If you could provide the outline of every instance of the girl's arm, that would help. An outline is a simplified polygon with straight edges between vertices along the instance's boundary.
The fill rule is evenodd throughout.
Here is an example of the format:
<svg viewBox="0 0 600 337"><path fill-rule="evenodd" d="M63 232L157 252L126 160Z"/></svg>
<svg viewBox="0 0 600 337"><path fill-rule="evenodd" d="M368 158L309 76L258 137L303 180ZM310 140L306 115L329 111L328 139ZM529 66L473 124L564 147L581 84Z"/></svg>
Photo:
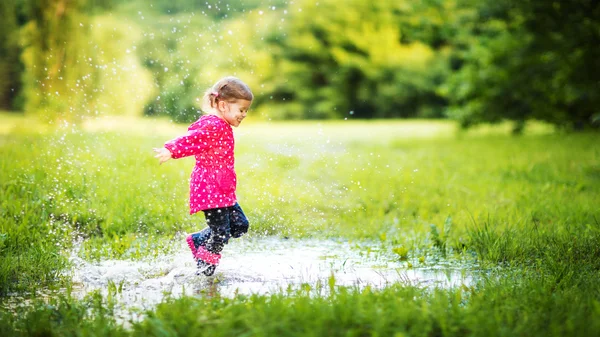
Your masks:
<svg viewBox="0 0 600 337"><path fill-rule="evenodd" d="M216 142L219 137L220 131L218 125L208 124L200 128L191 130L187 134L169 141L165 143L164 147L170 154L170 158L176 159L199 154L212 146L214 142ZM165 151L160 154L167 155Z"/></svg>

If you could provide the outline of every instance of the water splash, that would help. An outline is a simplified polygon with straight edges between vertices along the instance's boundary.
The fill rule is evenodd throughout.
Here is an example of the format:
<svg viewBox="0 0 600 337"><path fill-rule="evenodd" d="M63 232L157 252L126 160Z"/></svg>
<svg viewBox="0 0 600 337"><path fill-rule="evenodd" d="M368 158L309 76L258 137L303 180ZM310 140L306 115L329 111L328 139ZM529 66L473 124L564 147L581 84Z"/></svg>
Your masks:
<svg viewBox="0 0 600 337"><path fill-rule="evenodd" d="M393 283L401 283L427 287L452 287L472 284L472 275L468 270L438 265L434 268L407 268L406 263L398 261L394 254L380 253L376 254L366 253L364 244L360 246L343 241L321 240L282 239L274 237L238 239L224 248L222 261L213 277L196 276L195 263L184 241L175 243L177 247L172 254L145 261L119 260L107 260L94 263L85 261L73 254L71 275L75 285L72 295L80 298L92 291L99 291L106 296L112 291L115 298L124 308L150 309L168 296L177 297L185 295L212 294L218 293L222 296L232 296L236 294L264 294L275 293L292 286L309 285L313 286L326 281L333 276L337 286L348 286L381 288Z"/></svg>

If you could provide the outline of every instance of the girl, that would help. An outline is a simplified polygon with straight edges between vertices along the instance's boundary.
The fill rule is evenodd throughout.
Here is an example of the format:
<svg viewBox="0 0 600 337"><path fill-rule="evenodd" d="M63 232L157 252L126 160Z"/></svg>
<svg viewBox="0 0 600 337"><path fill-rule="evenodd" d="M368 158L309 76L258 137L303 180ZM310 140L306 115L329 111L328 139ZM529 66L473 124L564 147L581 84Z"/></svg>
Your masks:
<svg viewBox="0 0 600 337"><path fill-rule="evenodd" d="M186 240L198 265L198 271L208 276L212 275L221 257L220 253L230 237L238 238L247 232L249 225L248 221L237 201L236 194L236 174L234 170L234 140L232 126L237 127L246 116L253 99L253 95L248 86L236 77L227 77L220 80L205 92L203 110L208 113L202 116L188 128L188 133L165 143L164 147L154 149L160 164L172 158L176 159L194 155L196 163L191 175L190 184L190 215L200 211L204 212L208 227L201 231L187 236Z"/></svg>

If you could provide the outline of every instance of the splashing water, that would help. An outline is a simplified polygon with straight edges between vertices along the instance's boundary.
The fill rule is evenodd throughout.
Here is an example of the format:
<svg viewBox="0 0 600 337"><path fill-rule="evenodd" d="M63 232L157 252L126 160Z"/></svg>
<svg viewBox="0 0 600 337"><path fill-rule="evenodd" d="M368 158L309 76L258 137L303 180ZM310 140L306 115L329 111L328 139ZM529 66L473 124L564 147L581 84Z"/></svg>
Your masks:
<svg viewBox="0 0 600 337"><path fill-rule="evenodd" d="M244 238L233 241L225 248L221 262L213 276L209 277L196 275L196 266L189 250L182 240L176 243L179 247L171 254L147 261L107 260L95 263L87 262L73 254L71 258L74 266L71 272L75 286L72 295L79 298L96 289L106 296L111 289L119 289L115 298L125 308L150 309L168 296L177 297L185 295L210 294L218 293L222 296L232 296L236 294L265 294L278 292L284 289L305 284L315 286L320 282L325 282L333 276L337 286L348 286L381 288L393 283L400 283L429 287L451 287L471 284L472 278L466 270L448 267L424 268L408 268L394 256L377 253L367 253L364 246L353 245L345 241L266 238Z"/></svg>

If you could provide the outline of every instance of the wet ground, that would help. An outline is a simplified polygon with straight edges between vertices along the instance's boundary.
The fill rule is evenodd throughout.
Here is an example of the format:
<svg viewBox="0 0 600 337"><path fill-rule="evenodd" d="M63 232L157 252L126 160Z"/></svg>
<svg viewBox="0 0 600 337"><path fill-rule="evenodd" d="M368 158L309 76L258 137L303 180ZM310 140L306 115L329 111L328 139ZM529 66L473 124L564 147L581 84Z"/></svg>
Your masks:
<svg viewBox="0 0 600 337"><path fill-rule="evenodd" d="M224 296L232 296L237 293L244 294L267 294L291 287L297 288L304 283L316 288L320 284L327 285L331 276L335 277L335 285L380 288L397 282L426 287L450 287L470 284L473 276L466 269L446 266L436 262L436 267L420 268L408 268L406 262L402 262L392 253L379 251L364 244L358 245L342 241L320 240L298 240L274 238L242 238L225 247L221 263L212 277L197 276L195 263L184 240L178 242L174 253L148 261L108 260L95 263L87 262L73 255L74 267L71 272L75 286L72 293L76 297L81 297L93 290L98 290L106 296L110 290L122 308L149 309L169 296L176 297L184 295L217 294Z"/></svg>

